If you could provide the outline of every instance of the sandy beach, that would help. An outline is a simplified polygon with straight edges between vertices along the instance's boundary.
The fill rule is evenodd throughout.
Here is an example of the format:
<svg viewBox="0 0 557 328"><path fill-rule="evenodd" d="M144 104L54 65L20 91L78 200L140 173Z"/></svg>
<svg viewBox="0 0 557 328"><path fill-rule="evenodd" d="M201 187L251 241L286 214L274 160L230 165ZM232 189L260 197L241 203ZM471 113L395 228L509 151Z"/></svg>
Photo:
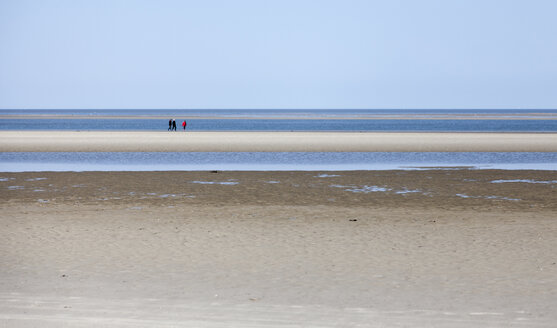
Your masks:
<svg viewBox="0 0 557 328"><path fill-rule="evenodd" d="M271 151L275 152L290 151L313 152L451 152L557 152L557 133L402 133L340 132L335 133L325 132L147 132L69 131L0 131L0 151L5 152L25 151L30 152L69 152L73 151L94 152L208 152L260 152Z"/></svg>
<svg viewBox="0 0 557 328"><path fill-rule="evenodd" d="M556 171L459 170L314 172L81 172L0 173L0 232L0 327L96 327L100 326L123 327L281 327L286 326L331 327L553 327L557 321L557 256L557 223Z"/></svg>

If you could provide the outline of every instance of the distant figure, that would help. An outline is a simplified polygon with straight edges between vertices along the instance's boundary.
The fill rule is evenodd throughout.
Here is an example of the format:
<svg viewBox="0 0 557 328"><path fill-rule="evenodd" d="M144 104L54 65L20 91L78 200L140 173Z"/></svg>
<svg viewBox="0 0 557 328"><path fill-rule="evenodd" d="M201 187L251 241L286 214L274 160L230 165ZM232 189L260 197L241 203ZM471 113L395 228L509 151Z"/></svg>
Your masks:
<svg viewBox="0 0 557 328"><path fill-rule="evenodd" d="M168 131L171 131L172 129L172 118L171 120L170 118L169 123Z"/></svg>
<svg viewBox="0 0 557 328"><path fill-rule="evenodd" d="M172 123L172 130L176 131L176 127L177 128L175 120L173 118Z"/></svg>
<svg viewBox="0 0 557 328"><path fill-rule="evenodd" d="M182 124L183 130L185 131L186 130L186 126L187 124L185 120L184 120Z"/></svg>

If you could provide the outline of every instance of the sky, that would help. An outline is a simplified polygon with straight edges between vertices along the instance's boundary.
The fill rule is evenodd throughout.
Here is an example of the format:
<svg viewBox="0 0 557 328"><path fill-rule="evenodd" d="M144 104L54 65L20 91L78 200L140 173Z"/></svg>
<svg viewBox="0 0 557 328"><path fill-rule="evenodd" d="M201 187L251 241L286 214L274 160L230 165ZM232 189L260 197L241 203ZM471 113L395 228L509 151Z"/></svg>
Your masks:
<svg viewBox="0 0 557 328"><path fill-rule="evenodd" d="M384 109L427 108L434 109L453 108L557 108L557 1L553 0L292 0L213 0L199 1L177 0L0 0L0 109L116 109L131 108L202 109L231 108L245 109L372 108Z"/></svg>

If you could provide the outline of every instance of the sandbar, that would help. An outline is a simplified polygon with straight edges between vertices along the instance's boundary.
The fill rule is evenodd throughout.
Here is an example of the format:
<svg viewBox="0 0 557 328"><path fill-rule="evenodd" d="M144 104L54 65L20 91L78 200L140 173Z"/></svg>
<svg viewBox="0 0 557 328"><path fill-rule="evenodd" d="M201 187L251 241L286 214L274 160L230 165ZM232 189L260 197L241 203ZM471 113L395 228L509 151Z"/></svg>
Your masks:
<svg viewBox="0 0 557 328"><path fill-rule="evenodd" d="M411 133L347 132L201 132L103 131L0 131L0 152L70 152L74 151L85 152L557 152L557 133Z"/></svg>

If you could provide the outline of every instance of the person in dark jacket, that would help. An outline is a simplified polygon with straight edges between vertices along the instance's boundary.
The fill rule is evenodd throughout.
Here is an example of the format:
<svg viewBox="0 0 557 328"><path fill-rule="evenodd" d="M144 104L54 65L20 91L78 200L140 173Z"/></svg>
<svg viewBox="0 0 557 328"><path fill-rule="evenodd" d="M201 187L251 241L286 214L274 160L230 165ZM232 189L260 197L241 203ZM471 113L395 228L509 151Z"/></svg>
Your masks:
<svg viewBox="0 0 557 328"><path fill-rule="evenodd" d="M172 123L172 130L175 131L176 131L177 128L175 120L173 118Z"/></svg>
<svg viewBox="0 0 557 328"><path fill-rule="evenodd" d="M170 119L169 122L168 131L171 131L172 129L172 119Z"/></svg>

